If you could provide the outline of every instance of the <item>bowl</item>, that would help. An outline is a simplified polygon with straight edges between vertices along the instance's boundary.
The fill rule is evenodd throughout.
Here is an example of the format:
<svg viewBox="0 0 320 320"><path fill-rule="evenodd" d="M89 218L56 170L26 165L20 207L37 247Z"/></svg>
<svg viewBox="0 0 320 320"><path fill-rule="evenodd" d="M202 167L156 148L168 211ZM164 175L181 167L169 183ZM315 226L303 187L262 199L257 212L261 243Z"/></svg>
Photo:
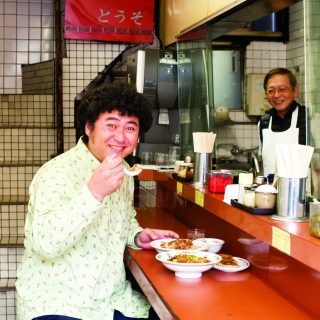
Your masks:
<svg viewBox="0 0 320 320"><path fill-rule="evenodd" d="M192 278L192 279L201 277L203 272L211 269L215 263L219 262L222 258L218 255L213 253L203 251L191 250L183 250L179 251L170 251L158 253L156 256L156 259L161 262L162 262L165 267L175 272L175 276L181 278ZM208 259L211 262L197 263L182 263L167 261L175 256L180 254L193 255L197 257L204 258Z"/></svg>
<svg viewBox="0 0 320 320"><path fill-rule="evenodd" d="M175 250L176 251L182 251L186 249L180 250L179 250L171 248L165 248L161 247L161 244L172 241L177 240L177 239L172 238L170 239L161 239L150 242L151 247L153 247L158 253L171 251ZM206 251L209 249L210 245L210 244L203 242L198 242L196 245L195 242L197 240L194 240L193 243L195 246L196 247L191 249L193 250L202 251Z"/></svg>
<svg viewBox="0 0 320 320"><path fill-rule="evenodd" d="M200 246L200 244L206 244L210 245L207 251L212 253L216 253L220 251L225 241L215 238L202 238L198 239L193 242L195 246Z"/></svg>

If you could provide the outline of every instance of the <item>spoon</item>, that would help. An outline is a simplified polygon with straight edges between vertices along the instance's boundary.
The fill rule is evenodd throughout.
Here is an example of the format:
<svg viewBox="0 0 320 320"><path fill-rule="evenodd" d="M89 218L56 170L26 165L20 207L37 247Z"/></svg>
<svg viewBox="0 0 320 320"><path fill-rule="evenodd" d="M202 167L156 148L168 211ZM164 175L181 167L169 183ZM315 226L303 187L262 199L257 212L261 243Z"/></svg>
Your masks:
<svg viewBox="0 0 320 320"><path fill-rule="evenodd" d="M129 170L124 167L124 171L126 175L131 176L135 176L141 173L142 169L135 165L130 169L134 168L135 168L135 169L131 171L132 170Z"/></svg>

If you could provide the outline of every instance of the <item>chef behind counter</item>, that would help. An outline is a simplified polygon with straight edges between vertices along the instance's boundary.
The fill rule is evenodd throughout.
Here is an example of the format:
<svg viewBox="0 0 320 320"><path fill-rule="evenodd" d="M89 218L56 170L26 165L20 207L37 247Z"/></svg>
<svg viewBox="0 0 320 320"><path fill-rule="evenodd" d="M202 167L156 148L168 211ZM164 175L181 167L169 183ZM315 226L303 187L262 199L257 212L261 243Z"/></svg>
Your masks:
<svg viewBox="0 0 320 320"><path fill-rule="evenodd" d="M265 177L269 174L274 174L276 170L275 165L276 154L275 149L275 144L299 144L306 145L306 108L295 101L298 95L298 88L296 78L290 70L282 68L274 68L265 76L264 83L264 88L268 101L273 108L267 110L265 115L262 116L258 124L259 142L259 154L262 155L262 160Z"/></svg>

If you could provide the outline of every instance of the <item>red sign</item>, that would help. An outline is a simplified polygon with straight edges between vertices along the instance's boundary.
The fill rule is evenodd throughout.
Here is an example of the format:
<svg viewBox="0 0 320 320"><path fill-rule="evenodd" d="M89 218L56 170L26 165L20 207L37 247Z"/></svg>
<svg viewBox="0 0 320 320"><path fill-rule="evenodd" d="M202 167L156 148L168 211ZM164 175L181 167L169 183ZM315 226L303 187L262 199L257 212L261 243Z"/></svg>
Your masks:
<svg viewBox="0 0 320 320"><path fill-rule="evenodd" d="M65 9L65 23L64 38L73 39L114 41L127 42L141 42L152 43L154 38L154 0L66 0Z"/></svg>

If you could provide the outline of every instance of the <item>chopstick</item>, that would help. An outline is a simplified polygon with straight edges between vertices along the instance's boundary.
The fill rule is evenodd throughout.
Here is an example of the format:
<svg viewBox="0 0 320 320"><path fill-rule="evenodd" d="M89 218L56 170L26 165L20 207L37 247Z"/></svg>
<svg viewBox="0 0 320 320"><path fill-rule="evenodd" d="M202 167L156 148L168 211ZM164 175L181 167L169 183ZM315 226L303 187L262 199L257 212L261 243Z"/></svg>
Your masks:
<svg viewBox="0 0 320 320"><path fill-rule="evenodd" d="M194 148L194 152L201 153L211 153L213 152L213 148L216 136L217 135L211 132L194 132L193 135Z"/></svg>
<svg viewBox="0 0 320 320"><path fill-rule="evenodd" d="M285 144L279 144L275 146L277 168L279 177L294 178L305 178L308 174L308 170L311 160L313 154L314 148L310 146L301 145Z"/></svg>

